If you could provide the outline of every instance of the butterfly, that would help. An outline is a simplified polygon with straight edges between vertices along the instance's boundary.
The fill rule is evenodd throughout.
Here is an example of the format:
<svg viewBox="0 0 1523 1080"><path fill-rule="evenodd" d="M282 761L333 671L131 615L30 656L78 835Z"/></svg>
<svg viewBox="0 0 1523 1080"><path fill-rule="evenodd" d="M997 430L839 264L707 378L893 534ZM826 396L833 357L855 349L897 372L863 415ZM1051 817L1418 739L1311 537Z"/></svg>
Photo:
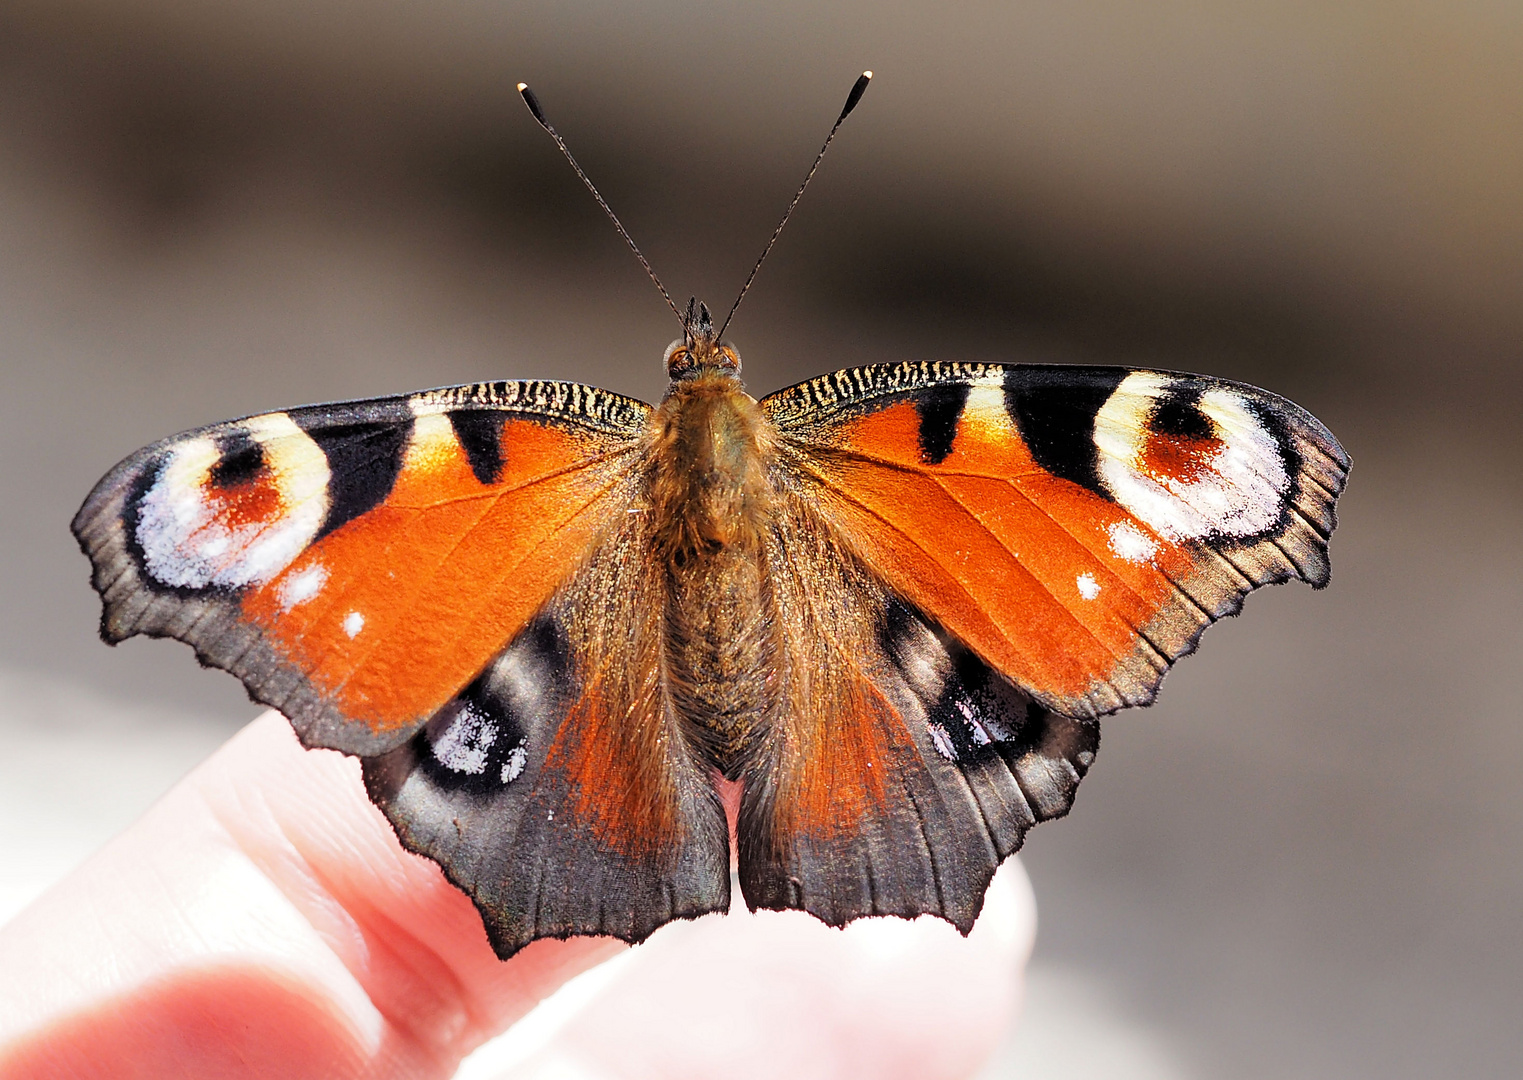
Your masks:
<svg viewBox="0 0 1523 1080"><path fill-rule="evenodd" d="M664 361L670 387L656 406L585 385L535 380L482 383L252 416L179 434L130 455L97 484L72 523L104 603L101 634L111 644L137 634L177 638L288 717L303 743L360 756L366 788L406 847L433 860L478 906L494 949L504 959L537 938L599 933L639 942L669 921L729 909L732 859L750 908L804 910L835 926L867 915L937 915L968 932L993 873L1035 823L1065 814L1098 749L1100 716L1151 702L1167 669L1258 586L1293 579L1328 584L1328 544L1350 459L1321 423L1290 401L1243 383L1155 369L911 361L836 371L755 400L742 388L739 356L703 306L690 303Z"/></svg>

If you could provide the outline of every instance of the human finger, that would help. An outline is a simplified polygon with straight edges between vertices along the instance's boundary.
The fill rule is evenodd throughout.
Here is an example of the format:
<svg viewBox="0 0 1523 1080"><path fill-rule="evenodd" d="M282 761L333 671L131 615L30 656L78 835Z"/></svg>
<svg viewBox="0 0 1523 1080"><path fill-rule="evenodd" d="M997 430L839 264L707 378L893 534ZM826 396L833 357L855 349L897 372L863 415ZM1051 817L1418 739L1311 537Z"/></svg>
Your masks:
<svg viewBox="0 0 1523 1080"><path fill-rule="evenodd" d="M0 930L0 1076L150 1077L220 1075L302 1077L448 1077L465 1053L515 1020L569 977L624 948L606 938L535 942L506 963L495 958L475 908L432 863L403 850L382 815L366 800L356 760L330 751L304 751L280 715L266 712L198 768L132 827Z"/></svg>
<svg viewBox="0 0 1523 1080"><path fill-rule="evenodd" d="M986 896L984 912L966 939L940 919L869 918L835 930L800 912L746 912L738 901L730 914L666 926L639 949L617 958L594 976L603 987L526 1060L523 1046L503 1047L514 1068L493 1070L487 1060L491 1047L471 1063L470 1077L511 1077L516 1080L706 1080L717 1075L736 1080L785 1076L799 1080L870 1076L883 1080L952 1080L972 1075L997 1047L1016 1015L1023 969L1035 936L1035 902L1021 864L1012 859L998 873Z"/></svg>

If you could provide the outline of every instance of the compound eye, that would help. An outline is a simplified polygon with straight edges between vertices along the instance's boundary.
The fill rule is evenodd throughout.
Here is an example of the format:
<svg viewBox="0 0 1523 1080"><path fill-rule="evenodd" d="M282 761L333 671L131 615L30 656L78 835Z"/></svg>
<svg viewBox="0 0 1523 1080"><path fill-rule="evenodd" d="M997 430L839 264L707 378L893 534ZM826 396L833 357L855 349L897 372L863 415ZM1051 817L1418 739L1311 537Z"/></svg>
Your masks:
<svg viewBox="0 0 1523 1080"><path fill-rule="evenodd" d="M693 359L689 348L683 339L677 339L668 346L665 352L663 360L664 366L669 375L689 369L693 366Z"/></svg>

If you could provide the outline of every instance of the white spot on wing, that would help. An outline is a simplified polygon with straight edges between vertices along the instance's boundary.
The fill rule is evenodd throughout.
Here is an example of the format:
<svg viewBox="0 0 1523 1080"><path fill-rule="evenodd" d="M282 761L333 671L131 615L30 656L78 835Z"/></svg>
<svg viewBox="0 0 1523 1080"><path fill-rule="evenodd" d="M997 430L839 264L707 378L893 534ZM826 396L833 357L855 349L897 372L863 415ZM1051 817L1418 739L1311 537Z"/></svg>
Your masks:
<svg viewBox="0 0 1523 1080"><path fill-rule="evenodd" d="M289 576L279 585L279 598L282 611L288 611L298 605L314 598L326 583L329 575L326 566L321 563L316 563Z"/></svg>
<svg viewBox="0 0 1523 1080"><path fill-rule="evenodd" d="M1156 542L1129 521L1121 521L1112 524L1109 530L1109 547L1118 557L1133 563L1150 563L1157 549Z"/></svg>
<svg viewBox="0 0 1523 1080"><path fill-rule="evenodd" d="M1101 587L1091 573L1085 572L1077 575L1076 582L1079 593L1083 599L1092 601L1100 595Z"/></svg>
<svg viewBox="0 0 1523 1080"><path fill-rule="evenodd" d="M486 767L489 751L498 734L497 725L473 705L468 703L457 714L441 737L432 744L432 751L439 762L454 771L474 775L481 775Z"/></svg>
<svg viewBox="0 0 1523 1080"><path fill-rule="evenodd" d="M1007 408L1002 373L989 372L970 382L969 389L959 421L959 425L967 425L984 438L996 438L1014 433L1014 425Z"/></svg>
<svg viewBox="0 0 1523 1080"><path fill-rule="evenodd" d="M964 415L978 418L992 423L1004 423L1007 419L1004 390L1001 386L976 383L970 386L964 408Z"/></svg>
<svg viewBox="0 0 1523 1080"><path fill-rule="evenodd" d="M510 750L501 769L500 777L502 784L507 784L518 778L522 773L526 765L527 755L525 747L521 743Z"/></svg>
<svg viewBox="0 0 1523 1080"><path fill-rule="evenodd" d="M437 408L414 400L411 406L415 416L410 442L406 454L406 467L410 470L428 470L437 468L458 452L458 443L448 416Z"/></svg>
<svg viewBox="0 0 1523 1080"><path fill-rule="evenodd" d="M957 761L956 752L949 735L941 724L932 722L928 724L928 730L935 748L939 754L950 761Z"/></svg>
<svg viewBox="0 0 1523 1080"><path fill-rule="evenodd" d="M365 617L359 611L352 611L343 619L342 628L349 638L353 639L361 632L365 624Z"/></svg>

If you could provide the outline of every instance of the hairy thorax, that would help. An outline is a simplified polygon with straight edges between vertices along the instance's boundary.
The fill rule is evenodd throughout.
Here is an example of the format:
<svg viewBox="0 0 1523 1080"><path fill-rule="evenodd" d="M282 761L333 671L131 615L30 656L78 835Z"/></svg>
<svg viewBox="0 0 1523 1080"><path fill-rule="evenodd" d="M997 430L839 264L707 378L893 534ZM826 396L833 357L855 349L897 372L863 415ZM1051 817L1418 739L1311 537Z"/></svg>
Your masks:
<svg viewBox="0 0 1523 1080"><path fill-rule="evenodd" d="M675 384L658 412L651 497L666 577L666 655L673 702L715 766L733 776L752 732L771 707L777 693L769 678L776 652L774 606L765 563L776 497L765 465L772 438L771 424L733 374L708 372Z"/></svg>

